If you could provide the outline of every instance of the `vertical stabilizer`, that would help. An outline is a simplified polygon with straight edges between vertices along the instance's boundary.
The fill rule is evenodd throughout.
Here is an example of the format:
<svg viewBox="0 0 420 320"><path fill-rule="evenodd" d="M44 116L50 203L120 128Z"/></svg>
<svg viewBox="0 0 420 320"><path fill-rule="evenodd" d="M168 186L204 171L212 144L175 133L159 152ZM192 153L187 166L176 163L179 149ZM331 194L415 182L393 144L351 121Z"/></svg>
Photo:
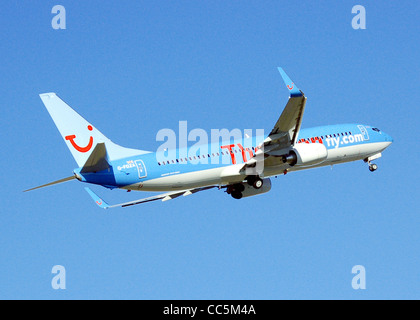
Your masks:
<svg viewBox="0 0 420 320"><path fill-rule="evenodd" d="M109 160L110 161L136 155L147 153L147 151L125 148L115 144L105 136L89 122L82 117L54 93L45 93L40 95L42 101L47 109L79 167L83 167L91 155L98 143L102 143L105 145Z"/></svg>

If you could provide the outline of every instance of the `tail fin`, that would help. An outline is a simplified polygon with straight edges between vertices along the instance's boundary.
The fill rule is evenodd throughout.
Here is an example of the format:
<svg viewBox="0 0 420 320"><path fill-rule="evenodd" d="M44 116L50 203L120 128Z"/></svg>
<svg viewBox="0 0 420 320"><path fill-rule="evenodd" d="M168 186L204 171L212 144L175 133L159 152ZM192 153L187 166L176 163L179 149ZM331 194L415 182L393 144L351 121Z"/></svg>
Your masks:
<svg viewBox="0 0 420 320"><path fill-rule="evenodd" d="M69 149L77 163L79 167L83 167L86 163L98 143L104 143L109 161L137 155L149 152L145 151L125 148L115 144L105 136L96 128L77 113L54 93L43 93L40 97L56 125Z"/></svg>

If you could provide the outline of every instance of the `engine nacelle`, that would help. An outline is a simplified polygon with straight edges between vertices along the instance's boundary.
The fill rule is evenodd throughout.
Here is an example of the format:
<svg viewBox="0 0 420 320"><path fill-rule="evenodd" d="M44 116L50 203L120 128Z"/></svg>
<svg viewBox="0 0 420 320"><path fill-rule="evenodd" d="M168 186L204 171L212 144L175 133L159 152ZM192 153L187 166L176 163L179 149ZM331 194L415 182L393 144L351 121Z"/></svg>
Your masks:
<svg viewBox="0 0 420 320"><path fill-rule="evenodd" d="M291 166L298 165L311 165L320 163L326 160L327 156L328 156L328 152L324 144L318 143L309 143L311 144L304 143L300 143L295 145L288 155L283 156L283 162L287 163Z"/></svg>
<svg viewBox="0 0 420 320"><path fill-rule="evenodd" d="M243 184L245 188L242 192L242 197L248 197L257 195L269 192L271 189L271 181L269 178L265 178L264 180L263 178L263 186L259 189L257 189L247 183L245 183Z"/></svg>

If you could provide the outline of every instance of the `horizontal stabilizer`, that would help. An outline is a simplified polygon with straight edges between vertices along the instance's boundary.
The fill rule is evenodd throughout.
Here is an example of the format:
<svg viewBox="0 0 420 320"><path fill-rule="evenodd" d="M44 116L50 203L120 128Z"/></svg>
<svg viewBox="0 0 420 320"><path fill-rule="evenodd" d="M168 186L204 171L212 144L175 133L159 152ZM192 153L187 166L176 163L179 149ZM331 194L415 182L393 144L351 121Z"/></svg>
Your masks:
<svg viewBox="0 0 420 320"><path fill-rule="evenodd" d="M57 184L65 182L76 179L76 177L74 176L70 176L72 177L69 177L52 182L39 186L23 191L26 192L41 188L46 187Z"/></svg>
<svg viewBox="0 0 420 320"><path fill-rule="evenodd" d="M87 187L85 187L85 189L92 198L96 203L99 207L106 209L110 206L104 201L89 188Z"/></svg>

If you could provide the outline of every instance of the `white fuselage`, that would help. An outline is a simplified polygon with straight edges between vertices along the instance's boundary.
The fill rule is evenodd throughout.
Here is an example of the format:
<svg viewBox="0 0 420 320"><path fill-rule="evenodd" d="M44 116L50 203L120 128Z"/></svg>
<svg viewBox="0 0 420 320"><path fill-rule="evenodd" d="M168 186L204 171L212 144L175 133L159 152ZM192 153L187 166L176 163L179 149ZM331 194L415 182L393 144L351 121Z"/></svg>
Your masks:
<svg viewBox="0 0 420 320"><path fill-rule="evenodd" d="M122 189L148 191L166 191L190 189L214 185L221 185L230 184L243 181L247 175L240 175L234 176L229 172L237 172L243 167L243 163L232 165L212 168L185 173L177 173L137 183L124 187ZM355 145L337 148L328 149L328 155L325 161L321 163L306 166L302 165L298 165L291 167L283 163L279 158L278 165L265 167L261 177L268 177L280 175L290 172L315 168L365 159L380 153L392 143L388 141L383 141Z"/></svg>

